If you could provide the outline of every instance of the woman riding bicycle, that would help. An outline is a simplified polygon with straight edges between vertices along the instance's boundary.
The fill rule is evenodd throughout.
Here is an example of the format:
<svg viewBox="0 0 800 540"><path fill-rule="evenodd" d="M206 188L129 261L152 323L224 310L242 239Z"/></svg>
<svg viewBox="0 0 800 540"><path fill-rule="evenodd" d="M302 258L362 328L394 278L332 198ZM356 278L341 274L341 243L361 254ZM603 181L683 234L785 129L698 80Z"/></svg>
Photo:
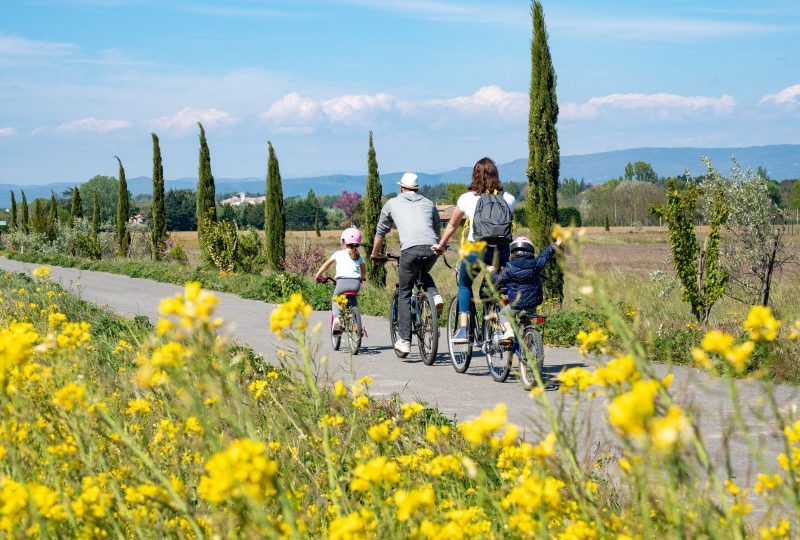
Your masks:
<svg viewBox="0 0 800 540"><path fill-rule="evenodd" d="M316 280L320 281L324 272L335 262L336 266L335 275L336 283L334 291L334 298L347 292L359 292L361 284L366 278L366 272L365 263L358 249L362 239L362 233L356 228L352 227L343 231L341 235L341 249L333 253L322 265L315 276ZM334 315L333 324L334 332L342 332L341 316L341 306L333 299L332 309ZM351 298L350 302L355 304L355 298Z"/></svg>
<svg viewBox="0 0 800 540"><path fill-rule="evenodd" d="M467 191L459 197L456 207L439 243L431 248L439 254L445 249L447 242L461 224L466 215L469 225L468 239L471 243L476 240L473 227L476 211L484 195L494 196L495 200L505 202L512 217L517 200L511 195L503 191L496 164L490 158L486 157L477 162L473 169L471 183ZM469 339L467 327L472 295L472 287L473 281L479 270L478 260L481 256L484 264L502 268L508 262L510 235L505 244L500 243L493 245L489 243L483 253L471 252L465 257L460 266L458 274L458 294L459 328L452 338L452 343L466 343ZM510 220L508 226L510 232Z"/></svg>

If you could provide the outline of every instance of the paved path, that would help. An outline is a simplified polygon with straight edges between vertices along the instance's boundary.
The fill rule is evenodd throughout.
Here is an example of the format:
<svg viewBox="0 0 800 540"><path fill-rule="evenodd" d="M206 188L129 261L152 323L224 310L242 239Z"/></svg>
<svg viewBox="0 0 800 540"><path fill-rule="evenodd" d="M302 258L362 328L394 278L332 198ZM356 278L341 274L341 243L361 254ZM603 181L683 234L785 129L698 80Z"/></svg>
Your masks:
<svg viewBox="0 0 800 540"><path fill-rule="evenodd" d="M534 410L530 398L513 377L501 385L492 381L481 353L475 354L467 374L457 374L450 365L445 339L440 340L438 361L432 366L424 366L412 346L412 354L404 360L398 359L391 348L387 320L377 317L363 317L369 336L360 355L352 357L352 367L357 377L368 375L373 376L372 394L380 396L399 395L404 401L417 400L438 407L441 412L457 419L472 417L502 401L508 405L510 420L522 426L531 439L539 438L541 419ZM656 367L661 375L670 371L674 373L673 394L679 403L697 412L701 433L719 468L724 468L724 442L730 432L734 434L728 445L731 455L731 465L740 483L749 483L757 471L730 418L732 409L724 381L689 367L660 365ZM107 273L52 267L52 278L84 299L113 309L127 315L144 315L156 321L158 301L181 290L179 286ZM220 299L217 313L229 322L236 339L253 347L271 361L276 361L275 347L278 342L267 330L269 313L275 306L258 301L242 299L232 294L215 293ZM763 388L760 382L746 380L736 382L742 406L747 409L747 420L753 427L757 445L763 449L768 462L774 465L774 457L782 450L779 439L771 433L759 419L763 412ZM323 322L323 331L320 336L320 355L328 359L322 368L331 380L341 378L349 381L350 358L347 353L332 351L327 332L329 312L313 312L310 323ZM578 415L591 430L584 439L596 443L606 439L603 417L605 407L599 400ZM567 366L582 365L582 360L575 349L547 348L545 370L550 377ZM798 406L798 388L780 385L775 391L779 401L785 408ZM0 267L29 274L37 265L0 258ZM548 391L552 401L559 401L563 395L556 391ZM589 451L593 445L585 445Z"/></svg>

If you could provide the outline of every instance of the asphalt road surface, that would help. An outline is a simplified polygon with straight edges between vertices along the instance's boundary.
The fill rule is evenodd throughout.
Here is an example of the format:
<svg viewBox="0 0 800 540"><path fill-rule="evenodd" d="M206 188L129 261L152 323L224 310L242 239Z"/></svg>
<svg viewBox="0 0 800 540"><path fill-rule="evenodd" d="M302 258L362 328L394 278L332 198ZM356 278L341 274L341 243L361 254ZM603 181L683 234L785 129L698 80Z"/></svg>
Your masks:
<svg viewBox="0 0 800 540"><path fill-rule="evenodd" d="M512 375L506 383L496 383L491 379L482 353L474 354L471 366L465 374L457 374L450 364L445 338L440 339L438 360L432 367L422 364L414 341L409 358L399 360L392 349L387 319L377 317L363 317L367 333L360 354L352 357L346 352L332 351L328 336L329 312L313 312L310 327L320 321L323 327L318 337L320 358L324 357L320 370L323 379L349 381L351 369L356 377L372 375L371 394L378 397L396 394L404 401L420 401L436 407L444 414L459 420L470 418L500 402L508 406L509 420L521 425L527 438L535 440L542 436L542 419L528 395ZM732 418L733 409L724 380L690 367L657 365L658 374L674 373L674 380L671 393L680 405L695 412L700 427L699 431L720 471L726 467L726 446L730 464L739 485L752 484L758 470ZM87 300L129 316L144 315L154 321L158 318L157 305L161 299L183 289L179 286L112 274L52 266L51 277L65 288ZM279 342L268 330L269 313L276 306L257 301L243 299L231 294L215 292L220 300L216 312L225 319L237 340L245 343L264 355L269 361L277 363L275 348ZM773 468L775 456L782 451L781 440L762 418L771 418L764 401L763 383L748 380L734 382L756 445L763 452L767 465ZM583 445L585 452L605 451L604 441L610 440L603 418L605 406L601 400L595 400L579 411L578 417L587 430ZM586 364L576 350L568 348L546 348L545 375L549 379L564 368ZM794 410L798 403L798 388L781 385L774 390L783 410ZM37 265L0 258L0 268L29 274ZM553 402L558 402L566 396L552 387L547 393Z"/></svg>

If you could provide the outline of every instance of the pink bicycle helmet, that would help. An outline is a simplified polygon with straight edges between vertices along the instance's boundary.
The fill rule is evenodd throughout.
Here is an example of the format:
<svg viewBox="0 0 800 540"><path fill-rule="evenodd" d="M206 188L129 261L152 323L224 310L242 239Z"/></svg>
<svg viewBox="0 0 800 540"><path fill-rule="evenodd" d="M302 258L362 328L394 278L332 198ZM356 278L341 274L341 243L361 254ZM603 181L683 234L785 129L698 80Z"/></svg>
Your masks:
<svg viewBox="0 0 800 540"><path fill-rule="evenodd" d="M351 227L343 231L341 235L341 240L347 245L357 244L360 245L362 240L362 234L356 227Z"/></svg>

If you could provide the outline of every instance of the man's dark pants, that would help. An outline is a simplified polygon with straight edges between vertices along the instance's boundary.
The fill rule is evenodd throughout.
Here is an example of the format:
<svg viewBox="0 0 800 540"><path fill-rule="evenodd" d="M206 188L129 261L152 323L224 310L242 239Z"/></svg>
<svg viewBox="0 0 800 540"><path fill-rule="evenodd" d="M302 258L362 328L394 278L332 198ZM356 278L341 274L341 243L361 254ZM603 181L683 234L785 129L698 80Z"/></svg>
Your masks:
<svg viewBox="0 0 800 540"><path fill-rule="evenodd" d="M400 256L398 281L399 285L398 316L398 332L400 338L410 342L411 335L411 325L410 302L412 291L417 277L421 272L421 280L427 292L432 295L439 293L429 272L437 261L437 256L431 249L430 245L412 246L402 251Z"/></svg>

